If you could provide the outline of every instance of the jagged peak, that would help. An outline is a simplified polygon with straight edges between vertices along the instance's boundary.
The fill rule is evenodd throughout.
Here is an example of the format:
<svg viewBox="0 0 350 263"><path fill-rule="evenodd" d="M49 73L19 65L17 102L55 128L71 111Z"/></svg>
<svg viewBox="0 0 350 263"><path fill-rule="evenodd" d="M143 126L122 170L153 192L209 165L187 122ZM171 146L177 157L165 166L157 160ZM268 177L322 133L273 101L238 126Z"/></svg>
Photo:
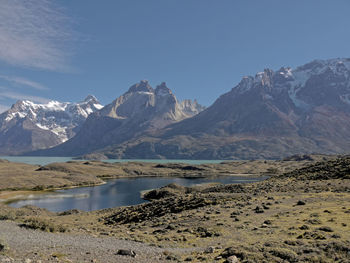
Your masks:
<svg viewBox="0 0 350 263"><path fill-rule="evenodd" d="M17 100L12 106L11 108L17 107L23 105L24 101L25 100Z"/></svg>
<svg viewBox="0 0 350 263"><path fill-rule="evenodd" d="M306 80L313 75L323 74L328 72L340 75L350 76L350 58L334 58L325 60L317 59L298 67L294 69L290 67L282 67L277 71L267 68L253 76L244 76L239 83L239 84L231 89L234 91L241 94L246 92L256 85L261 84L266 87L270 87L273 83L273 81L283 79L287 81L292 82L297 86L301 86L305 85Z"/></svg>
<svg viewBox="0 0 350 263"><path fill-rule="evenodd" d="M272 77L274 73L274 71L270 69L266 68L263 72L260 72L256 74L255 78L255 82L263 82L263 84L272 78Z"/></svg>
<svg viewBox="0 0 350 263"><path fill-rule="evenodd" d="M149 92L153 93L154 92L153 88L149 85L148 80L141 80L140 82L135 84L130 87L127 93L140 92Z"/></svg>
<svg viewBox="0 0 350 263"><path fill-rule="evenodd" d="M84 99L83 103L84 102L90 102L91 101L95 103L99 103L99 102L95 96L90 94Z"/></svg>
<svg viewBox="0 0 350 263"><path fill-rule="evenodd" d="M17 100L16 103L13 104L10 109L13 110L23 110L25 108L32 107L36 107L34 106L38 105L33 102L29 100Z"/></svg>
<svg viewBox="0 0 350 263"><path fill-rule="evenodd" d="M332 70L334 70L340 67L344 67L350 70L350 58L335 58L331 59L324 60L320 59L317 59L303 65L296 68L295 71L308 71L317 73L329 68Z"/></svg>
<svg viewBox="0 0 350 263"><path fill-rule="evenodd" d="M165 82L162 82L161 84L157 86L155 90L155 94L159 96L163 96L172 95L172 91L168 88Z"/></svg>

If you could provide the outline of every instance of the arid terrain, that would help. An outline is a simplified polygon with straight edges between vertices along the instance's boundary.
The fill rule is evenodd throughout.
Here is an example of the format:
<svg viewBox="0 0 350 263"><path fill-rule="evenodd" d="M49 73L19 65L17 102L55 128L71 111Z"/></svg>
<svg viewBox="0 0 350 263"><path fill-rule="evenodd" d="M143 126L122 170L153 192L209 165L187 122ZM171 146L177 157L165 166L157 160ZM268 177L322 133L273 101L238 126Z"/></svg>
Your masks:
<svg viewBox="0 0 350 263"><path fill-rule="evenodd" d="M0 199L8 200L35 190L39 193L46 189L101 183L107 178L138 176L213 176L242 174L251 175L270 175L269 179L258 183L226 185L206 185L188 188L173 184L145 193L144 197L152 202L134 206L107 209L90 212L75 210L55 213L35 207L12 208L3 203L0 207L0 262L115 262L302 262L350 262L350 157L328 156L298 156L281 161L239 161L205 165L130 163L74 162L47 165L42 167L10 163L5 161L0 163L0 186L3 190L0 194Z"/></svg>

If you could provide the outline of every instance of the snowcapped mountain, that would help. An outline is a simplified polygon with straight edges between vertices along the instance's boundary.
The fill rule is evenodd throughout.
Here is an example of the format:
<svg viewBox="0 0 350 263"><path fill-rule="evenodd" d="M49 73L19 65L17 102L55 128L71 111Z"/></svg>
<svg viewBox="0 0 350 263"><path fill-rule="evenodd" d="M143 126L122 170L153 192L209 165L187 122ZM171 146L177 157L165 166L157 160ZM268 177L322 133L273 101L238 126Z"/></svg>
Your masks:
<svg viewBox="0 0 350 263"><path fill-rule="evenodd" d="M128 91L100 110L90 115L78 133L71 139L66 142L51 149L36 152L32 154L59 156L60 155L73 156L88 153L106 147L110 145L119 144L131 139L155 133L161 129L171 124L193 116L205 109L195 101L187 100L179 102L175 96L165 83L162 83L153 89L146 80L142 81L130 87Z"/></svg>
<svg viewBox="0 0 350 263"><path fill-rule="evenodd" d="M261 86L266 94L266 98L274 101L274 96L287 92L289 98L297 109L310 110L316 105L327 104L338 107L339 103L349 105L350 86L349 82L350 76L350 59L331 59L329 60L316 60L295 69L287 68L282 68L275 72L269 69L259 73L254 77L250 76L244 77L240 84L231 91L237 96L245 93L257 86Z"/></svg>
<svg viewBox="0 0 350 263"><path fill-rule="evenodd" d="M51 101L46 104L37 104L28 100L22 100L18 101L7 111L0 114L0 154L18 154L27 151L51 147L64 142L74 136L88 116L92 113L103 108L94 96L90 95L83 101L78 103Z"/></svg>

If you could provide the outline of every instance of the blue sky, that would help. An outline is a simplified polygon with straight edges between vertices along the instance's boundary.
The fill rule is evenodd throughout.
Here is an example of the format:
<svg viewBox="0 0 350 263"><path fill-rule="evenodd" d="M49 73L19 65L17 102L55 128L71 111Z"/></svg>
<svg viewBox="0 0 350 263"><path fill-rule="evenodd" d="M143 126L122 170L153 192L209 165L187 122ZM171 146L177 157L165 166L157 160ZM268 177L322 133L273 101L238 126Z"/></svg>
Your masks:
<svg viewBox="0 0 350 263"><path fill-rule="evenodd" d="M252 75L266 68L278 69L283 66L298 66L315 59L323 59L339 57L350 57L350 35L348 31L350 27L350 0L219 0L74 0L49 1L45 0L0 0L0 111L4 110L18 99L31 99L42 103L50 99L65 101L79 101L89 94L93 94L105 105L125 92L131 85L142 79L148 79L153 87L164 81L179 99L196 99L202 104L208 106L219 96L228 91L238 83L243 76Z"/></svg>

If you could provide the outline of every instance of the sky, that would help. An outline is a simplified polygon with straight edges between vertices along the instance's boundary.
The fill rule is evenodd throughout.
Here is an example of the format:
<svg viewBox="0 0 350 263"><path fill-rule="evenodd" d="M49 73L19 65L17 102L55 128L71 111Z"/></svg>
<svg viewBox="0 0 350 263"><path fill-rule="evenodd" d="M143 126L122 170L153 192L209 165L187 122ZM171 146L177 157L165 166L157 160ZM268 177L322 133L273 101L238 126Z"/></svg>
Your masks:
<svg viewBox="0 0 350 263"><path fill-rule="evenodd" d="M209 106L221 95L236 86L244 75L254 75L268 67L276 71L283 66L297 67L315 59L324 59L342 57L350 57L350 35L348 31L350 27L350 0L344 0L178 0L37 0L0 0L0 112L4 111L19 99L27 99L42 103L52 100L77 102L82 100L89 94L93 94L105 105L126 92L130 86L144 79L148 79L153 88L164 81L179 99L197 99L199 103Z"/></svg>

